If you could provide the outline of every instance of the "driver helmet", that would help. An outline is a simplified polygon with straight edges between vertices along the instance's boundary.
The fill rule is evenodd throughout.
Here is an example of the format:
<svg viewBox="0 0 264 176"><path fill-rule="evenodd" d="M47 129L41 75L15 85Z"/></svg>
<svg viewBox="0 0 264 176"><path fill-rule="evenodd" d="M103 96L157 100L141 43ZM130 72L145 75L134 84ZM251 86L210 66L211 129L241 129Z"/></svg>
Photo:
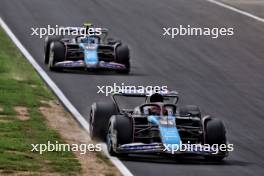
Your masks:
<svg viewBox="0 0 264 176"><path fill-rule="evenodd" d="M88 36L86 36L82 38L81 41L83 43L93 44L95 42L94 39Z"/></svg>
<svg viewBox="0 0 264 176"><path fill-rule="evenodd" d="M158 93L155 93L151 95L149 101L151 102L149 103L154 103L163 102L163 97L162 95ZM160 107L156 106L152 106L150 109L150 114L155 115L159 115L161 111Z"/></svg>
<svg viewBox="0 0 264 176"><path fill-rule="evenodd" d="M164 100L162 95L158 93L155 93L151 95L149 101L151 102L149 103L163 102L163 100Z"/></svg>

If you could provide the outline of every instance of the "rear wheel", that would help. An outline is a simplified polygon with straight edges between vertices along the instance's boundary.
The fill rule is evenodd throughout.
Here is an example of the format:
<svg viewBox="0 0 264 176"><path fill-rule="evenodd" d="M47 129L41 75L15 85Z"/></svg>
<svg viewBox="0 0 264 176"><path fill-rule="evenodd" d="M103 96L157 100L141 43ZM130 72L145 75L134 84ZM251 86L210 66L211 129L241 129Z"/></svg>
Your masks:
<svg viewBox="0 0 264 176"><path fill-rule="evenodd" d="M61 71L62 69L61 67L57 67L54 65L58 62L64 61L65 59L65 48L64 44L63 44L60 42L52 42L50 47L49 60L49 64L48 62L49 68L50 70L55 71Z"/></svg>
<svg viewBox="0 0 264 176"><path fill-rule="evenodd" d="M214 144L218 144L219 147L222 144L226 144L226 131L224 125L221 120L217 119L209 119L209 120L205 122L205 127L204 125L205 131L204 140L205 144L209 144L211 146ZM206 156L205 157L206 160L215 161L221 161L225 157L224 153L220 154L221 155L216 154L214 157L214 155L210 155Z"/></svg>
<svg viewBox="0 0 264 176"><path fill-rule="evenodd" d="M125 65L126 69L124 70L119 70L116 72L127 74L130 72L130 57L129 50L128 46L120 44L120 45L117 46L116 51L116 61L121 64Z"/></svg>
<svg viewBox="0 0 264 176"><path fill-rule="evenodd" d="M90 135L92 139L96 139L98 140L105 141L108 129L108 123L111 116L114 115L118 114L118 112L116 106L113 102L97 102L99 103L94 103L91 108L89 123L89 125Z"/></svg>
<svg viewBox="0 0 264 176"><path fill-rule="evenodd" d="M115 115L117 116L112 116L109 122L109 125L107 137L107 146L109 154L113 156L120 156L120 155L124 156L126 154L123 154L117 153L117 147L120 145L124 144L128 144L132 142L133 138L133 131L132 122L130 118L124 115Z"/></svg>

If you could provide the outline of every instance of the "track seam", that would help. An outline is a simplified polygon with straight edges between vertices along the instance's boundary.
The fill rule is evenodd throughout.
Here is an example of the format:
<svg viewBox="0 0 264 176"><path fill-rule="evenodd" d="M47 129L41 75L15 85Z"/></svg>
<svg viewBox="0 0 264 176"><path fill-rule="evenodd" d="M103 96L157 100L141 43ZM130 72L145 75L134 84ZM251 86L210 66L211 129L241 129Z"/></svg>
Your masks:
<svg viewBox="0 0 264 176"><path fill-rule="evenodd" d="M55 83L40 66L35 60L32 56L21 43L1 17L0 18L0 26L3 28L6 33L14 43L21 52L34 68L42 78L52 90L64 105L76 119L86 131L89 135L89 124L73 105L67 98ZM127 176L133 176L133 175L123 163L116 157L111 157L108 153L106 149L106 145L102 144L104 154L108 157L111 162L116 166L121 173L122 175Z"/></svg>

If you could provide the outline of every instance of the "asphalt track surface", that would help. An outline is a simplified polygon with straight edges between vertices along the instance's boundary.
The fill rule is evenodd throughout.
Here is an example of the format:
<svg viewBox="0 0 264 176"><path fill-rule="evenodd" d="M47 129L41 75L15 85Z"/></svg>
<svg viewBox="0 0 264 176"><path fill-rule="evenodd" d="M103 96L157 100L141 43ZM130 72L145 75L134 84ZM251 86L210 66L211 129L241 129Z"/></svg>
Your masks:
<svg viewBox="0 0 264 176"><path fill-rule="evenodd" d="M87 117L89 113L89 107L94 101L105 100L105 96L96 94L98 85L111 85L115 82L119 84L124 83L128 85L166 85L171 89L177 89L181 95L181 104L198 104L206 112L224 120L227 128L229 142L234 144L235 149L223 163L207 163L202 160L192 160L183 158L177 159L166 159L134 157L122 160L132 173L136 175L202 175L264 175L264 168L264 119L263 115L264 103L264 62L263 58L264 24L227 9L215 5L203 0L143 0L124 1L120 0L29 0L0 0L0 14L3 19L22 43L55 82L83 116ZM30 36L31 32L30 28L56 24L65 26L80 25L85 21L91 21L97 25L109 28L112 35L126 42L131 49L132 71L131 75L117 75L113 73L50 73L43 63L43 47L44 41L35 36ZM216 40L205 37L181 37L174 39L162 36L162 27L172 27L181 24L185 25L189 24L201 27L218 27L222 26L235 28L235 35L231 37L222 37Z"/></svg>

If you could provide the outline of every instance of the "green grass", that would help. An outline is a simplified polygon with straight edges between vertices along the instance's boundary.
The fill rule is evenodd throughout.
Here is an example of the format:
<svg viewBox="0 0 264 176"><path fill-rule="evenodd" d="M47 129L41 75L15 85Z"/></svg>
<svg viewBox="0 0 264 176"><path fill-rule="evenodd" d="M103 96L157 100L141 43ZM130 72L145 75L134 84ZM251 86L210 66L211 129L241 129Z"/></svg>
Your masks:
<svg viewBox="0 0 264 176"><path fill-rule="evenodd" d="M41 105L40 100L55 100L55 98L31 66L17 49L1 28L0 29L0 108L4 109L0 113L0 169L2 173L31 172L52 173L57 172L63 175L77 175L81 172L81 167L78 161L71 152L46 152L41 155L37 152L31 152L32 147L31 144L43 143L47 143L47 141L58 141L61 143L65 143L60 137L57 132L47 127L44 119L38 109ZM17 118L17 114L14 110L14 106L23 106L28 108L30 119L26 121L22 121Z"/></svg>

